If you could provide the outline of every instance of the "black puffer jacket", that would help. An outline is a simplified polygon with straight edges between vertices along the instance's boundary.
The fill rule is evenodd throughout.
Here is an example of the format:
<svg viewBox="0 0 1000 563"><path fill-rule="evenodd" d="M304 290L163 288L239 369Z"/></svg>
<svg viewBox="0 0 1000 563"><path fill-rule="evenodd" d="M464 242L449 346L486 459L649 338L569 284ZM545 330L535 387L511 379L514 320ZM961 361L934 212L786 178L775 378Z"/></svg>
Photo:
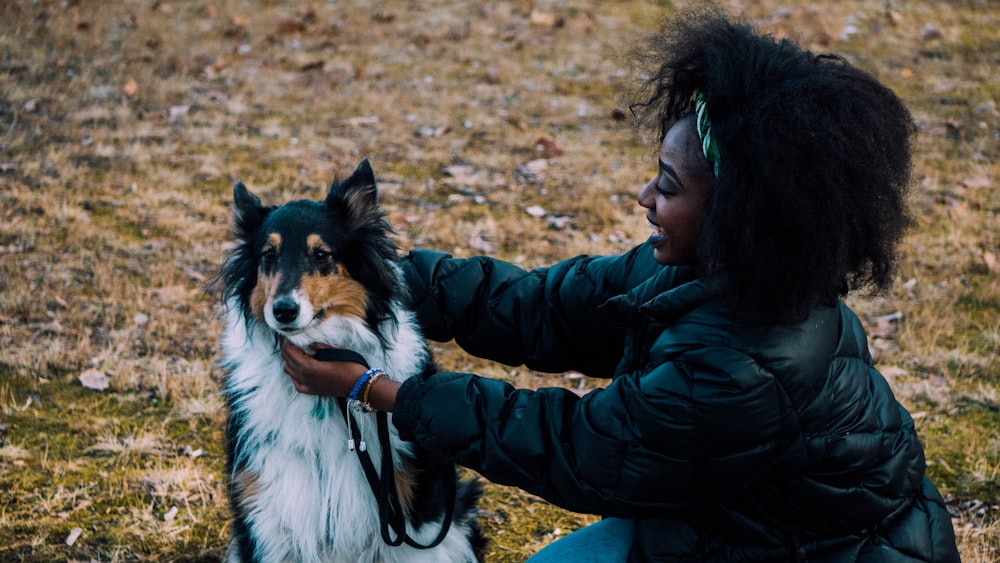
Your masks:
<svg viewBox="0 0 1000 563"><path fill-rule="evenodd" d="M578 257L544 269L525 271L510 264L483 258L455 259L430 251L414 251L403 264L426 336L443 341L454 338L468 353L550 373L575 369L589 376L612 378L605 387L581 397L565 389L517 390L502 382L467 374L443 373L424 381L412 379L401 387L393 419L401 434L445 455L499 483L518 486L569 510L634 519L637 525L631 561L958 562L951 521L939 493L924 476L924 456L911 419L872 364L862 326L847 306L818 309L802 324L765 326L736 322L689 269L657 266L646 244L620 257Z"/></svg>

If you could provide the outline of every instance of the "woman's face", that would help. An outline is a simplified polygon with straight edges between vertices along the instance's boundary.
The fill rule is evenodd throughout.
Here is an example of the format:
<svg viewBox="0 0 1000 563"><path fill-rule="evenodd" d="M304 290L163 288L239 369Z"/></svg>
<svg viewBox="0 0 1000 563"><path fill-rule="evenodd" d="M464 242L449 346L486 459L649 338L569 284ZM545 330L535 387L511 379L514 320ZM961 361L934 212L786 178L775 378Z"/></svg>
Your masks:
<svg viewBox="0 0 1000 563"><path fill-rule="evenodd" d="M708 163L702 153L693 118L689 117L677 122L665 135L659 151L659 170L655 177L643 187L638 196L638 203L647 210L647 218L654 230L648 241L654 246L654 257L657 262L664 265L693 264L696 260L696 249L709 191L713 182L713 177Z"/></svg>

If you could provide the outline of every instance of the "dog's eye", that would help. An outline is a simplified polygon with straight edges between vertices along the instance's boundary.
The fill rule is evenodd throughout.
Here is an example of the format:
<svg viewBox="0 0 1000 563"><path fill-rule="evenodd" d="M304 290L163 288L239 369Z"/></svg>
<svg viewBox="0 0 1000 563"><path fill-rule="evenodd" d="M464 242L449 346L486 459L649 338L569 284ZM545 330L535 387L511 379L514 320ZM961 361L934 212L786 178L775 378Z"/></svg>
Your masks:
<svg viewBox="0 0 1000 563"><path fill-rule="evenodd" d="M317 250L314 254L315 260L322 262L328 261L331 257L331 253L323 250Z"/></svg>
<svg viewBox="0 0 1000 563"><path fill-rule="evenodd" d="M266 248L262 253L262 259L269 262L274 262L277 258L277 253L275 249L271 248Z"/></svg>

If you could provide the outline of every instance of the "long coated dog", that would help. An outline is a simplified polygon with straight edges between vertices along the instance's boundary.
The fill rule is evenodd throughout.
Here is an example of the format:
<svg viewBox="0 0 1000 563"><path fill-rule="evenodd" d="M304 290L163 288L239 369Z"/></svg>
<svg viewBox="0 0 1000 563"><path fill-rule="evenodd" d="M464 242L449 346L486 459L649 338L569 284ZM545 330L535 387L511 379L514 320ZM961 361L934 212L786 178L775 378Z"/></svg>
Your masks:
<svg viewBox="0 0 1000 563"><path fill-rule="evenodd" d="M280 206L266 206L241 183L234 185L234 246L219 272L226 300L226 325L221 341L229 417L227 428L227 469L233 522L227 562L464 562L480 560L483 541L475 516L480 487L475 480L459 481L453 464L399 438L387 415L356 411L343 400L299 394L283 371L279 350L283 339L308 350L314 342L347 349L396 380L426 375L432 367L430 355L413 317L404 306L406 292L390 227L378 205L374 174L366 158L345 181L334 181L324 201L296 200Z"/></svg>

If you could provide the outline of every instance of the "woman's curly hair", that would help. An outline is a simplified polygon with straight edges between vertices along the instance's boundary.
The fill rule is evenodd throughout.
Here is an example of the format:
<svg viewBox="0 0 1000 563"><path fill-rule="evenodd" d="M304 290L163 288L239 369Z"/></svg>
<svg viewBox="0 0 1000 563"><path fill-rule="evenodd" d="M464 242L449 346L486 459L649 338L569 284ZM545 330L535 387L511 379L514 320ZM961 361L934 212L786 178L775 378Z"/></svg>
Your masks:
<svg viewBox="0 0 1000 563"><path fill-rule="evenodd" d="M658 127L661 140L671 125L692 112L695 95L704 93L712 133L720 152L720 168L709 197L697 254L703 278L720 290L739 313L755 318L794 320L804 318L815 304L833 304L850 290L884 291L891 285L896 263L896 248L909 222L905 206L911 168L911 142L916 127L905 105L875 78L834 55L816 55L791 42L756 33L750 25L732 21L714 8L679 16L640 46L639 59L647 71L638 102L630 106L641 124Z"/></svg>

